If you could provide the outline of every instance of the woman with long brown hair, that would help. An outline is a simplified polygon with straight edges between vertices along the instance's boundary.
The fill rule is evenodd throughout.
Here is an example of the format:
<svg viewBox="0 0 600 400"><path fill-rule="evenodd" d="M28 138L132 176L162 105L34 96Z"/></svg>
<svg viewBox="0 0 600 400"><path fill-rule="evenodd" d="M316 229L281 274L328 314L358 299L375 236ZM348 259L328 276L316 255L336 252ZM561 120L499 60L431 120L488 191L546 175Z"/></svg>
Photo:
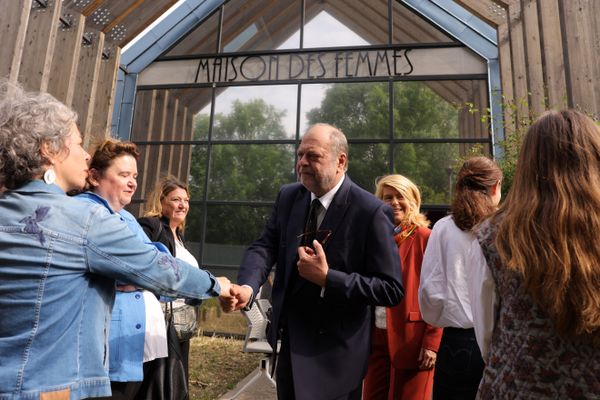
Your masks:
<svg viewBox="0 0 600 400"><path fill-rule="evenodd" d="M423 319L431 325L445 328L438 353L434 376L433 399L475 399L484 366L476 340L468 290L468 282L471 266L468 261L468 254L475 237L472 231L473 227L495 211L500 200L502 173L495 162L486 157L472 157L464 163L458 174L455 193L451 207L451 214L435 224L424 255L421 272L419 294L419 302Z"/></svg>
<svg viewBox="0 0 600 400"><path fill-rule="evenodd" d="M578 111L548 111L530 127L522 145L512 188L505 202L498 212L478 228L477 235L481 247L473 245L473 262L481 267L473 271L470 287L471 294L481 298L473 307L478 339L487 362L479 391L479 396L486 399L527 398L598 398L600 394L600 248L597 239L600 228L600 130L591 119Z"/></svg>

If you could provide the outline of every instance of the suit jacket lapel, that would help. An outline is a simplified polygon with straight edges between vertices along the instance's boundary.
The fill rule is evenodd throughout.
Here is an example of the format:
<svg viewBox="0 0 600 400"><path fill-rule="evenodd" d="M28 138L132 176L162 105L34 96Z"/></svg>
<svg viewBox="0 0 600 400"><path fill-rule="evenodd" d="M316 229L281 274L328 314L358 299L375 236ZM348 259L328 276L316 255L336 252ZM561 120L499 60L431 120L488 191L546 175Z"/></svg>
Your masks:
<svg viewBox="0 0 600 400"><path fill-rule="evenodd" d="M301 239L297 236L303 233L305 222L310 204L310 192L304 188L302 188L297 193L290 211L286 234L286 239L289 244L286 245L286 258L290 264L285 267L285 273L284 277L285 287L287 288L293 269L296 268L297 250L300 244Z"/></svg>
<svg viewBox="0 0 600 400"><path fill-rule="evenodd" d="M335 236L338 225L343 221L346 212L350 204L349 194L352 183L347 174L342 185L337 192L328 208L324 218L318 230L332 230L332 235L331 237L324 247L324 251Z"/></svg>

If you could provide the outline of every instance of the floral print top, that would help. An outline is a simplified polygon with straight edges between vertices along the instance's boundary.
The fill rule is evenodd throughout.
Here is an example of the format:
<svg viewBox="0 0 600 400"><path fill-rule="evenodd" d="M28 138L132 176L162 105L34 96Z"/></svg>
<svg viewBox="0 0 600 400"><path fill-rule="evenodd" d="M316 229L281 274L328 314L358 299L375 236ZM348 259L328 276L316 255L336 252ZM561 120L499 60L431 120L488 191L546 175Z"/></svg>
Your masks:
<svg viewBox="0 0 600 400"><path fill-rule="evenodd" d="M565 338L558 335L550 320L525 291L520 276L514 271L509 270L502 264L494 243L497 230L498 219L494 221L487 220L479 227L477 237L496 284L497 305L495 312L495 323L489 353L489 357L479 389L478 399L600 399L600 348L593 346L591 342L580 339Z"/></svg>

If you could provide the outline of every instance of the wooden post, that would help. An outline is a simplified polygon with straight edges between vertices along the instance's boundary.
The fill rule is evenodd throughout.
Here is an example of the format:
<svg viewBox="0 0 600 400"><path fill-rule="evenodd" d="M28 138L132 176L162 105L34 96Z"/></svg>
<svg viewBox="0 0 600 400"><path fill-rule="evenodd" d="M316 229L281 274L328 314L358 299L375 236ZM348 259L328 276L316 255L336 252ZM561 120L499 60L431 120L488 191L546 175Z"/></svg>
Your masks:
<svg viewBox="0 0 600 400"><path fill-rule="evenodd" d="M151 139L154 117L157 90L151 91L139 91L137 94L136 104L131 137L133 141L147 141ZM150 163L150 146L146 145L139 147L140 153L140 158L138 166L139 178L137 191L139 198L146 199L148 182L148 170ZM143 203L139 210L140 217L144 207Z"/></svg>
<svg viewBox="0 0 600 400"><path fill-rule="evenodd" d="M96 94L95 108L93 113L92 124L92 129L93 135L100 135L109 131L111 124L112 112L112 108L114 100L116 80L120 57L120 48L115 46L107 50L108 59L102 59L100 67L100 72Z"/></svg>
<svg viewBox="0 0 600 400"><path fill-rule="evenodd" d="M60 1L49 1L47 7L43 8L36 3L32 4L31 12L27 26L27 30L24 47L19 70L18 80L27 90L42 91L47 91L52 62L59 22L59 18L62 2Z"/></svg>
<svg viewBox="0 0 600 400"><path fill-rule="evenodd" d="M546 108L546 100L544 96L544 85L543 70L541 48L540 28L538 19L538 0L527 0L523 6L523 19L524 35L526 50L526 63L530 111L534 114L531 116L536 117L543 113ZM539 6L544 7L542 3Z"/></svg>
<svg viewBox="0 0 600 400"><path fill-rule="evenodd" d="M89 146L92 133L92 126L93 112L95 108L96 93L100 72L100 65L104 43L104 33L97 31L88 31L85 36L92 40L90 44L84 44L81 50L79 63L77 73L77 79L75 87L75 92L73 100L73 107L79 114L79 120L78 122L81 133L83 134L85 147Z"/></svg>
<svg viewBox="0 0 600 400"><path fill-rule="evenodd" d="M12 82L16 82L18 78L28 27L28 23L32 4L32 0L24 0L20 1L8 0L0 0L0 9L3 11L0 14L0 37L2 37L2 46L0 46L0 76L6 77Z"/></svg>
<svg viewBox="0 0 600 400"><path fill-rule="evenodd" d="M549 108L561 108L566 106L567 93L566 90L565 69L563 47L563 38L561 32L561 27L558 0L543 0L543 7L539 7L539 12L542 40L542 46L543 57L546 61L544 67L545 86L547 95Z"/></svg>
<svg viewBox="0 0 600 400"><path fill-rule="evenodd" d="M68 20L72 26L66 27L60 22L56 40L56 45L49 78L48 88L48 92L67 105L72 106L74 92L83 34L85 26L85 16L76 13Z"/></svg>

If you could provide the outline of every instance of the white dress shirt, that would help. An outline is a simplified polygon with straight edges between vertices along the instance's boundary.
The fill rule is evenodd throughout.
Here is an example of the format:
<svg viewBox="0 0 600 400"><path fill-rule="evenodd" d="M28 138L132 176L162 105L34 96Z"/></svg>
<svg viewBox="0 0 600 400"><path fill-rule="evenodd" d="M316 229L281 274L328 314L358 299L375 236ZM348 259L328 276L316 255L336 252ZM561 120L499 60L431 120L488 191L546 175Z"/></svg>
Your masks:
<svg viewBox="0 0 600 400"><path fill-rule="evenodd" d="M468 282L471 266L468 261L468 255L475 236L471 233L460 230L453 221L452 216L447 216L438 221L434 226L425 251L422 266L418 299L423 318L428 324L439 327L453 327L466 329L474 327L468 288Z"/></svg>

